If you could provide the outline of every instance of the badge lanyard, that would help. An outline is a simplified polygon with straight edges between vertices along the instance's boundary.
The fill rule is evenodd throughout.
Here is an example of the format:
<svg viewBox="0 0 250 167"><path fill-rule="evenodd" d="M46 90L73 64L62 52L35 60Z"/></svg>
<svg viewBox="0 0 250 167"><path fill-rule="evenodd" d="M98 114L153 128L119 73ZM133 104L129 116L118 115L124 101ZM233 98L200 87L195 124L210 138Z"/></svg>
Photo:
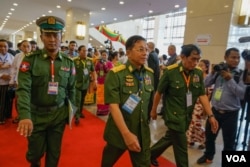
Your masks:
<svg viewBox="0 0 250 167"><path fill-rule="evenodd" d="M54 81L54 76L55 78L54 73L54 60L51 60L51 67L50 65L51 71L51 77L53 83Z"/></svg>
<svg viewBox="0 0 250 167"><path fill-rule="evenodd" d="M85 65L85 61L81 60L82 64L83 64L83 68L85 68L86 64Z"/></svg>
<svg viewBox="0 0 250 167"><path fill-rule="evenodd" d="M142 89L142 80L143 78L138 75L134 73L134 75L139 81L139 89L137 93L138 96L139 94L139 93Z"/></svg>
<svg viewBox="0 0 250 167"><path fill-rule="evenodd" d="M192 91L191 93L189 89L190 83L190 77L191 79L190 74L187 79L187 76L183 73L185 72L182 73L186 83L187 89L188 90L186 94L186 106L188 107L192 105Z"/></svg>
<svg viewBox="0 0 250 167"><path fill-rule="evenodd" d="M1 57L0 58L1 62L4 63L5 63L8 56L7 54L3 59L3 61Z"/></svg>
<svg viewBox="0 0 250 167"><path fill-rule="evenodd" d="M183 73L185 72L182 73L185 80L188 91L189 92L190 78L190 74L187 79L186 75Z"/></svg>

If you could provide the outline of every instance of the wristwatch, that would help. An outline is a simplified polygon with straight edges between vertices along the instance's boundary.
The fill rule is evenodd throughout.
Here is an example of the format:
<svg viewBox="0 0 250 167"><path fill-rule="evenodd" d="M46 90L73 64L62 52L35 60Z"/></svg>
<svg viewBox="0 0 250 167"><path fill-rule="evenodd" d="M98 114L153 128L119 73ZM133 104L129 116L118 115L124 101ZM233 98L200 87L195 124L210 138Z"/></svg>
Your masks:
<svg viewBox="0 0 250 167"><path fill-rule="evenodd" d="M208 119L215 116L213 114L212 115L211 113L209 116L208 114Z"/></svg>

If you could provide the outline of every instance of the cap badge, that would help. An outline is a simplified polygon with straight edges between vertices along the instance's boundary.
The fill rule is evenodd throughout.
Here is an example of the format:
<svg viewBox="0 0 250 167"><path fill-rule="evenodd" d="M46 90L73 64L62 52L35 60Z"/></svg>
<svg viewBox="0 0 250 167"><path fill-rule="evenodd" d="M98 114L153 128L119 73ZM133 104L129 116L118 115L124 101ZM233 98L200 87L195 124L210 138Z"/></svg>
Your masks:
<svg viewBox="0 0 250 167"><path fill-rule="evenodd" d="M56 24L56 19L53 17L49 17L47 21L48 21L48 24Z"/></svg>

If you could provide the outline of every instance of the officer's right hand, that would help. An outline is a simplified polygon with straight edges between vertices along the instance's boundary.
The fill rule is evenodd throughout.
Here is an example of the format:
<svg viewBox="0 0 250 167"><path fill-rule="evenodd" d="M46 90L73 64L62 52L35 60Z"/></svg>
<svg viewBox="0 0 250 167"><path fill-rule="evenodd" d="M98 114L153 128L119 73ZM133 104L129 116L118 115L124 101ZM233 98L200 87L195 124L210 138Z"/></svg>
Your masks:
<svg viewBox="0 0 250 167"><path fill-rule="evenodd" d="M29 119L22 119L24 120L20 120L17 128L17 132L21 133L19 134L25 137L30 136L31 136L31 134L33 130L33 124L31 120Z"/></svg>
<svg viewBox="0 0 250 167"><path fill-rule="evenodd" d="M126 145L130 151L139 152L141 151L141 149L137 136L130 132L125 133L127 134L123 134L123 137Z"/></svg>

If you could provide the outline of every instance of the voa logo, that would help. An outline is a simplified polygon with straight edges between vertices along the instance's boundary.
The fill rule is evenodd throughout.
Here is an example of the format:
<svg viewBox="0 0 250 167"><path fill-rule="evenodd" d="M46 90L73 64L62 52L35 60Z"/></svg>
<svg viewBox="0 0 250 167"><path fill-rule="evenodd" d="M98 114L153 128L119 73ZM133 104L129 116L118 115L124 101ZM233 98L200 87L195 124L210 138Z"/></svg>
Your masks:
<svg viewBox="0 0 250 167"><path fill-rule="evenodd" d="M241 162L247 162L245 156L243 155L226 155L227 162L238 162L236 163Z"/></svg>

